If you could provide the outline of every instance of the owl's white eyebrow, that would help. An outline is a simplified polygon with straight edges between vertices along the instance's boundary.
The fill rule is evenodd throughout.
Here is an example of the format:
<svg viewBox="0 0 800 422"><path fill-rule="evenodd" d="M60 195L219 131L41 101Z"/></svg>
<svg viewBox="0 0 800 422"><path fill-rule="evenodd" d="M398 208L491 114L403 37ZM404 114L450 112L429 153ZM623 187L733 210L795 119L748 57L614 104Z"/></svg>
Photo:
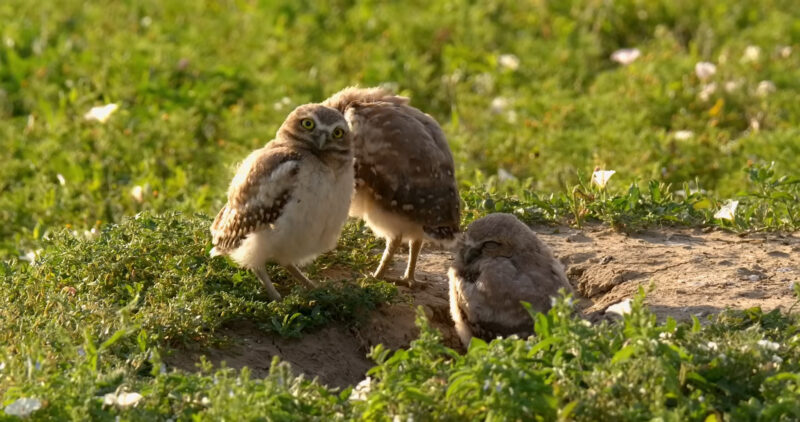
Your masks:
<svg viewBox="0 0 800 422"><path fill-rule="evenodd" d="M335 123L331 125L328 125L320 123L319 122L318 127L319 129L324 130L331 130L342 126L340 125Z"/></svg>

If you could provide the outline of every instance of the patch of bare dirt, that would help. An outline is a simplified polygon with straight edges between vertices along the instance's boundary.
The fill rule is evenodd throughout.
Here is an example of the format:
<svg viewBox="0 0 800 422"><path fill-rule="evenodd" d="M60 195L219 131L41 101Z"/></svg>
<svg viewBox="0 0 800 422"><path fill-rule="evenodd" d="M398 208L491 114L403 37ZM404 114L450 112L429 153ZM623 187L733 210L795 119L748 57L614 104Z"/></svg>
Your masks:
<svg viewBox="0 0 800 422"><path fill-rule="evenodd" d="M800 282L800 234L754 234L743 236L722 232L706 232L696 229L662 229L627 235L599 225L579 230L570 228L534 227L538 235L552 247L557 257L563 262L575 290L584 297L582 306L584 314L601 317L608 306L635 296L640 285L646 288L648 306L661 319L671 316L679 320L688 320L693 316L704 317L728 308L741 309L758 306L765 310L779 309L788 310L795 301L790 284ZM373 363L365 356L372 345L381 344L392 349L406 347L419 335L415 326L416 307L421 306L434 326L442 332L446 344L453 348L460 348L449 314L446 270L452 260L448 252L425 248L417 268L417 279L426 287L417 289L399 288L404 299L399 303L383 306L376 310L368 321L356 328L334 325L310 333L299 339L287 339L263 332L250 322L237 322L221 329L221 333L232 340L229 346L198 351L180 351L167 359L167 364L190 371L203 354L216 366L224 362L229 368L249 367L255 377L266 376L273 355L293 364L297 371L319 379L323 384L342 387L358 383ZM389 276L399 276L403 272L407 255L398 254L389 272ZM326 277L335 278L338 274L330 273Z"/></svg>
<svg viewBox="0 0 800 422"><path fill-rule="evenodd" d="M752 234L745 236L716 231L706 233L699 229L678 229L650 230L636 234L626 235L604 227L591 227L582 231L566 228L542 228L537 230L541 238L550 244L567 269L567 273L577 291L589 300L585 313L602 312L610 305L634 296L642 285L647 292L646 303L661 320L669 316L679 320L689 320L692 316L703 317L729 308L742 309L758 306L765 310L780 308L787 311L796 300L790 286L792 282L800 282L800 238L797 234Z"/></svg>

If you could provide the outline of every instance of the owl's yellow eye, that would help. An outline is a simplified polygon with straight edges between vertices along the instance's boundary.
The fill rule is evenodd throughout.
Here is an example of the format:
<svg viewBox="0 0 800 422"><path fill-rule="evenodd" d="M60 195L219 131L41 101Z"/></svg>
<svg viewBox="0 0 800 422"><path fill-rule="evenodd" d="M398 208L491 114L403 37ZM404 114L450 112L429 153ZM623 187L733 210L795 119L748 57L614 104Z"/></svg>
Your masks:
<svg viewBox="0 0 800 422"><path fill-rule="evenodd" d="M315 126L315 124L313 120L309 119L302 119L300 123L302 127L308 130L312 130Z"/></svg>
<svg viewBox="0 0 800 422"><path fill-rule="evenodd" d="M344 130L343 130L340 128L336 128L332 133L333 137L339 139L337 138L342 138L344 135Z"/></svg>

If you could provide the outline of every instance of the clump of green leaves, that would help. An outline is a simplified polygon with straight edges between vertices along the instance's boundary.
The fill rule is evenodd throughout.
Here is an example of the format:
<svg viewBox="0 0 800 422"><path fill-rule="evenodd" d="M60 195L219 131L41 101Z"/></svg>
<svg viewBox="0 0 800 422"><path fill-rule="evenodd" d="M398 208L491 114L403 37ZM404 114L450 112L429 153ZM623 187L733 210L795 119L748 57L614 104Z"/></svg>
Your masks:
<svg viewBox="0 0 800 422"><path fill-rule="evenodd" d="M766 313L757 308L723 313L701 325L697 319L687 325L670 319L660 324L643 303L644 296L641 292L623 320L593 325L575 315L568 297L560 299L547 314L531 314L536 333L528 338L511 337L487 342L474 339L463 356L443 345L440 336L419 312L420 337L406 350L389 351L378 345L371 353L377 364L368 374L372 379L357 395L349 388L340 392L293 374L287 364L274 360L269 376L253 380L246 368L237 373L226 368L214 370L203 362L200 374L165 370L145 331L138 333L135 349L124 354L115 344L136 333L129 330L107 335L102 342L87 337L82 343L65 342L58 356L39 353L33 348L2 349L0 381L5 388L4 406L21 397L35 397L45 404L33 416L59 419L112 418L117 415L139 421L158 417L214 419L263 417L290 420L391 420L401 418L448 420L637 420L659 418L667 420L793 420L800 417L800 317L796 314L783 314L777 310ZM143 395L135 406L104 405L104 395L128 391ZM60 364L67 357L70 365Z"/></svg>
<svg viewBox="0 0 800 422"><path fill-rule="evenodd" d="M637 420L659 418L666 420L751 419L792 420L800 416L800 376L800 318L775 311L764 313L759 308L725 313L704 327L695 319L693 324L679 323L671 319L659 324L643 303L644 296L641 292L634 302L632 312L619 322L592 325L574 315L568 300L561 299L547 314L533 314L536 334L527 339L511 338L497 339L487 343L474 338L466 355L460 355L442 345L436 333L420 317L421 337L407 349L391 353L379 347L372 351L378 365L369 372L373 379L367 395L355 403L356 413L369 420L390 420L394 417L419 419L556 420Z"/></svg>
<svg viewBox="0 0 800 422"><path fill-rule="evenodd" d="M738 204L732 219L718 218L715 214L725 203L700 187L698 181L683 184L679 190L666 183L651 180L644 187L638 182L633 182L625 189L617 188L613 180L603 187L585 181L582 177L578 177L578 184L563 192L544 195L513 185L507 188L491 183L483 187L474 187L461 195L466 203L464 219L468 222L492 212L510 212L527 222L565 223L579 226L588 221L603 222L621 230L634 230L653 225L689 225L713 227L738 231L783 230L797 230L800 226L800 178L776 174L774 164L766 165L753 165L745 169L750 182L746 190L733 197Z"/></svg>
<svg viewBox="0 0 800 422"><path fill-rule="evenodd" d="M95 338L119 329L117 314L125 310L125 320L144 330L152 341L169 344L207 340L216 328L227 321L238 319L254 320L284 335L297 335L302 331L334 321L355 320L378 304L392 300L396 293L395 286L371 279L323 283L322 287L312 290L293 287L290 293L287 276L277 278L281 289L288 293L283 301L269 302L262 292L261 285L248 271L239 269L228 260L209 258L208 217L174 212L162 215L144 212L117 225L107 226L96 239L88 240L66 231L55 234L38 262L31 266L13 262L5 265L2 285L9 293L3 297L2 315L4 320L13 322L21 331L5 330L3 340L12 343L28 337L35 338L39 336L32 328L39 327L68 333L72 337L81 336L85 327Z"/></svg>

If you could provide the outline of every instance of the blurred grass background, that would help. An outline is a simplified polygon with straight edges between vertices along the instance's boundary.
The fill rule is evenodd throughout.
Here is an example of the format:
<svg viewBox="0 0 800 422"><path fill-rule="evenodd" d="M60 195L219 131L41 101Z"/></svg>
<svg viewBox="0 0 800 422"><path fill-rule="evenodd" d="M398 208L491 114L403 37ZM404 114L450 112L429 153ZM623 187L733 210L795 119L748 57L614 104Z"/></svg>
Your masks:
<svg viewBox="0 0 800 422"><path fill-rule="evenodd" d="M386 84L441 121L456 156L459 181L466 188L493 182L501 169L519 180L507 183L509 191L560 192L596 167L616 170L615 183L654 179L678 186L692 180L722 199L748 188L747 165L773 161L778 174L797 175L800 132L800 10L793 1L606 0L537 1L255 1L231 0L51 1L5 0L0 5L0 203L0 256L21 256L55 229L87 230L146 209L194 211L213 215L221 204L236 161L268 141L289 111L298 104L320 101L345 86ZM104 125L82 118L91 107L115 102L121 107ZM642 57L626 67L609 59L619 48L639 48ZM717 73L705 82L694 73L699 61L715 63ZM138 185L142 190L141 202L130 192ZM675 136L678 131L691 131L691 136Z"/></svg>

